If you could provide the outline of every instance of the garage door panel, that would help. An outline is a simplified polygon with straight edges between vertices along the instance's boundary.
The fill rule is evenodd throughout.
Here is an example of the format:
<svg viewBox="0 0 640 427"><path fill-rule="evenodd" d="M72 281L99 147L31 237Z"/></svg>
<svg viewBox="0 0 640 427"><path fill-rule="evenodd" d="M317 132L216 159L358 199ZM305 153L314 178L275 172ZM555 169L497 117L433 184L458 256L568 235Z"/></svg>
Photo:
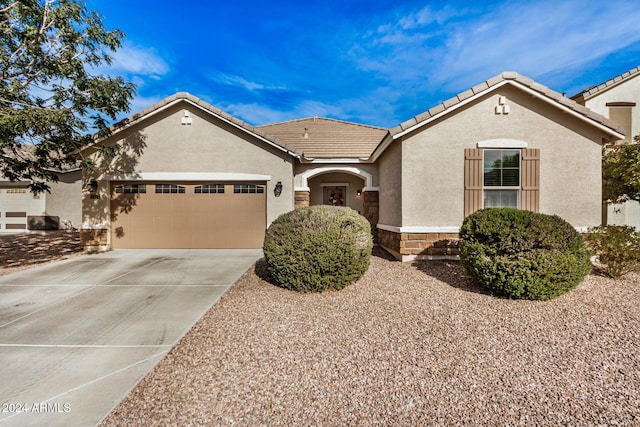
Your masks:
<svg viewBox="0 0 640 427"><path fill-rule="evenodd" d="M146 183L147 194L112 194L112 211L119 211L112 221L112 247L117 248L258 248L262 246L266 224L266 197L265 193L253 194L239 194L233 192L234 184L225 184L223 193L195 193L194 188L202 183L179 183L185 188L185 193L173 193L169 194L155 193L155 183ZM122 211L121 206L132 207ZM123 183L113 183L113 188ZM167 184L162 187L166 192Z"/></svg>
<svg viewBox="0 0 640 427"><path fill-rule="evenodd" d="M7 189L0 189L0 232L15 232L27 229L27 212L29 208L29 204L33 196L26 188L9 188Z"/></svg>

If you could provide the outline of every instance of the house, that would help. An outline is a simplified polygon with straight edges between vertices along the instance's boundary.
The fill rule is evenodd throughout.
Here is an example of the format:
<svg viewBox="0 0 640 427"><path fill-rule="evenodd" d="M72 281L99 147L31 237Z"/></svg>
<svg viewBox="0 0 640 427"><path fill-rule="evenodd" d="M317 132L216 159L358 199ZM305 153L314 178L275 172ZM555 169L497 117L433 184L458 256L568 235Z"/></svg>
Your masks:
<svg viewBox="0 0 640 427"><path fill-rule="evenodd" d="M371 223L380 245L401 260L455 255L457 233L465 216L485 206L507 206L560 215L581 231L601 222L601 145L625 138L625 132L618 124L515 72L505 72L468 90L391 129L322 118L311 118L253 127L187 93L177 93L114 126L110 136L83 150L83 156L93 158L97 166L84 176L82 239L89 248L261 248L265 229L279 215L297 207L319 204L347 205L361 212ZM117 154L109 158L99 155L97 145L117 147Z"/></svg>
<svg viewBox="0 0 640 427"><path fill-rule="evenodd" d="M6 234L23 232L78 228L81 222L81 204L82 172L80 166L73 166L62 170L56 170L58 182L49 182L50 191L36 194L32 193L29 188L30 181L12 181L0 176L0 234ZM30 150L26 149L20 154L30 156Z"/></svg>
<svg viewBox="0 0 640 427"><path fill-rule="evenodd" d="M586 89L571 97L575 101L597 113L609 118L619 123L626 132L625 143L634 143L634 137L640 135L640 109L637 105L640 101L640 67L636 67L609 80ZM630 225L640 231L640 203L635 201L628 201L624 203L607 204L603 208L603 223L615 225Z"/></svg>

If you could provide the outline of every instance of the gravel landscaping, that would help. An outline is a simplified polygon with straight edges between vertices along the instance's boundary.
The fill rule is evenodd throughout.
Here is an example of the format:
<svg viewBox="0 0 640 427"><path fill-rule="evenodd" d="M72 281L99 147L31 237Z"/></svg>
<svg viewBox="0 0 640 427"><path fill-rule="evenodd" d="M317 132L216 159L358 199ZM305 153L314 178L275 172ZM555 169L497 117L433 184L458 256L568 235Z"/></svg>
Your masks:
<svg viewBox="0 0 640 427"><path fill-rule="evenodd" d="M316 294L300 294L271 285L263 261L246 273L104 421L103 425L327 426L490 425L636 425L640 423L640 275L633 274L616 281L591 273L578 288L552 301L538 302L492 298L472 283L458 262L420 262L410 265L394 261L377 249L369 270L361 280L343 290Z"/></svg>

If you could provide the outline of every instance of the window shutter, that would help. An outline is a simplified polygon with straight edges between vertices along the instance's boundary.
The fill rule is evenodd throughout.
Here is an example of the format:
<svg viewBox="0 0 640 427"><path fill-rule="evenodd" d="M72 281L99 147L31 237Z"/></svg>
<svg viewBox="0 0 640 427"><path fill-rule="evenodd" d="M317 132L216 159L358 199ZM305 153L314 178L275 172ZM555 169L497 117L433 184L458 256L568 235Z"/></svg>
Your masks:
<svg viewBox="0 0 640 427"><path fill-rule="evenodd" d="M465 149L464 192L464 215L465 217L482 208L483 178L483 160L482 149Z"/></svg>
<svg viewBox="0 0 640 427"><path fill-rule="evenodd" d="M625 142L632 143L632 134L631 130L632 128L632 110L634 106L635 108L635 103L609 103L605 104L609 107L609 118L614 121L620 124L627 132L625 139ZM627 105L632 104L634 105Z"/></svg>
<svg viewBox="0 0 640 427"><path fill-rule="evenodd" d="M522 183L521 202L521 209L539 213L540 207L540 149L522 149L521 179Z"/></svg>

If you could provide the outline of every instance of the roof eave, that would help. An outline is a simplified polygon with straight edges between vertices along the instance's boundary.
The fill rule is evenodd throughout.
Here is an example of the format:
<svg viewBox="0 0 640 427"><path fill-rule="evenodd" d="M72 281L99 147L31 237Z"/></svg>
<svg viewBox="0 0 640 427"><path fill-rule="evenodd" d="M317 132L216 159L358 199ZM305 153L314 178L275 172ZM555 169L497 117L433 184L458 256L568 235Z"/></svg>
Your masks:
<svg viewBox="0 0 640 427"><path fill-rule="evenodd" d="M488 87L484 90L480 91L450 107L446 108L426 119L418 122L413 118L415 123L407 126L408 121L400 125L401 129L396 132L390 132L389 134L374 151L371 158L374 162L381 155L392 142L427 125L428 124L450 113L507 84L511 84L543 101L560 109L565 112L598 128L614 138L621 139L625 138L624 134L601 123L585 115L581 114L544 94L530 88L514 79L506 79L498 83Z"/></svg>
<svg viewBox="0 0 640 427"><path fill-rule="evenodd" d="M565 112L596 127L613 137L619 139L625 139L625 134L609 127L588 116L586 116L563 104L550 98L545 95L517 82L509 82L517 86L526 92L546 102L551 105L553 105Z"/></svg>
<svg viewBox="0 0 640 427"><path fill-rule="evenodd" d="M373 163L370 157L360 157L356 158L348 157L343 158L337 157L325 158L301 157L300 162L304 164L352 164L369 163Z"/></svg>
<svg viewBox="0 0 640 427"><path fill-rule="evenodd" d="M168 109L181 102L185 102L197 108L206 113L214 116L235 128L244 132L258 139L279 150L299 159L302 155L290 149L273 141L261 134L249 129L233 120L223 116L202 105L205 101L191 99L191 95L187 94L177 96L173 94L174 99L157 108L142 114L138 113L133 115L133 120L124 119L120 124L113 125L109 128L110 134L104 137L96 137L94 142L89 146L78 150L73 153L78 153L87 149L114 136L135 125Z"/></svg>
<svg viewBox="0 0 640 427"><path fill-rule="evenodd" d="M599 84L590 87L572 96L571 99L578 102L585 102L604 93L621 84L640 75L640 65L630 70L625 71L625 72Z"/></svg>
<svg viewBox="0 0 640 427"><path fill-rule="evenodd" d="M513 80L504 80L463 100L448 108L446 108L440 112L426 119L404 129L396 133L392 134L392 138L395 140L424 126L431 122L436 120L472 102L490 92L509 83L513 83Z"/></svg>

